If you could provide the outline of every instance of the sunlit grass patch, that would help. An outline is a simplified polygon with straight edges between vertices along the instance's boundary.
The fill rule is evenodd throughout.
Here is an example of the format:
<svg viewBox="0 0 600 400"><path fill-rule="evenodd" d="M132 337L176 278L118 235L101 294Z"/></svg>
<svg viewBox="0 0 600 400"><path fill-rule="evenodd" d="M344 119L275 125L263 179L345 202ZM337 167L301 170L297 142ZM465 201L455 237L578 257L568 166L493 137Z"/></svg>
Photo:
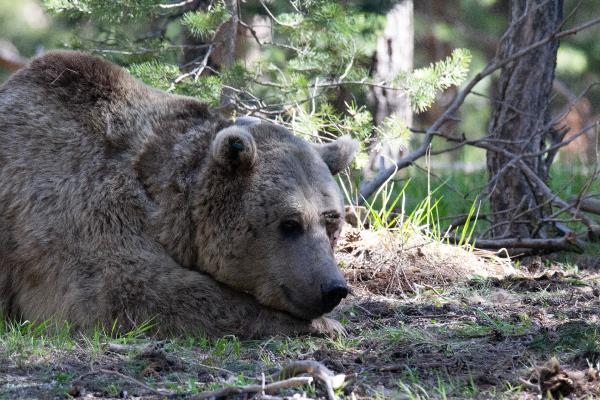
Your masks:
<svg viewBox="0 0 600 400"><path fill-rule="evenodd" d="M532 324L525 318L514 321L506 320L502 318L492 317L484 313L480 313L476 321L469 320L460 322L452 326L450 330L454 336L467 338L472 337L478 337L490 335L505 336L522 335L530 331Z"/></svg>
<svg viewBox="0 0 600 400"><path fill-rule="evenodd" d="M572 320L564 323L556 327L554 331L543 330L534 336L530 346L532 350L547 353L559 354L560 353L576 353L580 354L589 353L593 353L597 357L600 352L600 323L591 323L579 320Z"/></svg>
<svg viewBox="0 0 600 400"><path fill-rule="evenodd" d="M68 350L73 349L75 345L75 341L72 336L70 326L65 323L55 323L51 321L46 321L39 323L28 321L22 322L7 320L0 316L0 354L20 364L26 363L33 358L43 357L49 354L55 349Z"/></svg>

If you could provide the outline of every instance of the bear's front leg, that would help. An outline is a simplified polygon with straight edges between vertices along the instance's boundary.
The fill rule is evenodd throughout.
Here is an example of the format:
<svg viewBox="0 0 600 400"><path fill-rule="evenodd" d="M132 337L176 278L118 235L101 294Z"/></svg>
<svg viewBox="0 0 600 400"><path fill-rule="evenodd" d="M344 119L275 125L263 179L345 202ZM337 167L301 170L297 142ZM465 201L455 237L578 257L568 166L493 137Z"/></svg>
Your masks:
<svg viewBox="0 0 600 400"><path fill-rule="evenodd" d="M106 285L109 302L112 306L111 315L104 323L112 324L111 319L117 318L123 329L130 329L134 326L149 320L153 322L156 334L160 336L192 334L200 333L215 337L232 334L244 339L257 338L274 335L313 334L336 336L345 332L339 322L323 317L310 321L301 320L279 311L262 306L250 295L238 292L218 283L208 275L185 269L170 260L166 269L164 261L160 267L146 264L135 273L121 271L113 276Z"/></svg>

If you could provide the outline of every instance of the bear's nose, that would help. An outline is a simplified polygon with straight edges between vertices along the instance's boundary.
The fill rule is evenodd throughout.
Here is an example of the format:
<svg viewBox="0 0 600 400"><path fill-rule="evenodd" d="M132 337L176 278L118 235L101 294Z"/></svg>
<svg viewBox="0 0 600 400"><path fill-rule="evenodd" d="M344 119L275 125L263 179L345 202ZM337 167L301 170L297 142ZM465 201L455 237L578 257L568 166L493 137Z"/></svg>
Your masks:
<svg viewBox="0 0 600 400"><path fill-rule="evenodd" d="M323 314L329 312L335 308L340 302L344 298L348 295L348 290L347 286L345 282L336 281L334 282L330 282L329 284L321 285L322 299L322 303L321 305Z"/></svg>

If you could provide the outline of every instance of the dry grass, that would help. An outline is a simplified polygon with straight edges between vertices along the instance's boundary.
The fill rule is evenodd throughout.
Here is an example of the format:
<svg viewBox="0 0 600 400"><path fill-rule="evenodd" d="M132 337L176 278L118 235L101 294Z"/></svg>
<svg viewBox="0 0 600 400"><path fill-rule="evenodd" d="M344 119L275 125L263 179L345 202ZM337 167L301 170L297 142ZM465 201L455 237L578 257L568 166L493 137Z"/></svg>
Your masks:
<svg viewBox="0 0 600 400"><path fill-rule="evenodd" d="M476 276L482 278L498 278L520 274L509 259L496 257L493 253L482 250L471 251L467 248L455 246L434 240L415 231L407 235L405 231L375 230L363 230L354 228L347 225L342 233L337 258L350 282L366 288L368 292L381 295L401 295L407 292L415 292L419 287L444 286L465 282Z"/></svg>

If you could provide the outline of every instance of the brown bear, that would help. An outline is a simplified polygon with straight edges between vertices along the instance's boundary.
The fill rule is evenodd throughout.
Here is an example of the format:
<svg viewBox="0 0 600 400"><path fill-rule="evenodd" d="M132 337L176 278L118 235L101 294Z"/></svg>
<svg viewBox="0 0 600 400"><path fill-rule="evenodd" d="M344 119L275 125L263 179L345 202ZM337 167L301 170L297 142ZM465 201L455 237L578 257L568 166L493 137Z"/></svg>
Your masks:
<svg viewBox="0 0 600 400"><path fill-rule="evenodd" d="M327 144L310 144L278 126L244 119L237 124L220 119L206 105L190 98L168 94L144 85L115 64L82 53L58 51L37 58L10 78L0 89L0 311L8 317L40 321L48 319L67 321L82 330L118 323L124 331L144 321L150 321L160 336L200 332L212 336L233 334L248 338L274 334L313 333L335 334L342 326L322 315L332 310L348 292L345 281L334 260L333 249L342 222L343 201L332 175L348 167L357 144L346 136Z"/></svg>

